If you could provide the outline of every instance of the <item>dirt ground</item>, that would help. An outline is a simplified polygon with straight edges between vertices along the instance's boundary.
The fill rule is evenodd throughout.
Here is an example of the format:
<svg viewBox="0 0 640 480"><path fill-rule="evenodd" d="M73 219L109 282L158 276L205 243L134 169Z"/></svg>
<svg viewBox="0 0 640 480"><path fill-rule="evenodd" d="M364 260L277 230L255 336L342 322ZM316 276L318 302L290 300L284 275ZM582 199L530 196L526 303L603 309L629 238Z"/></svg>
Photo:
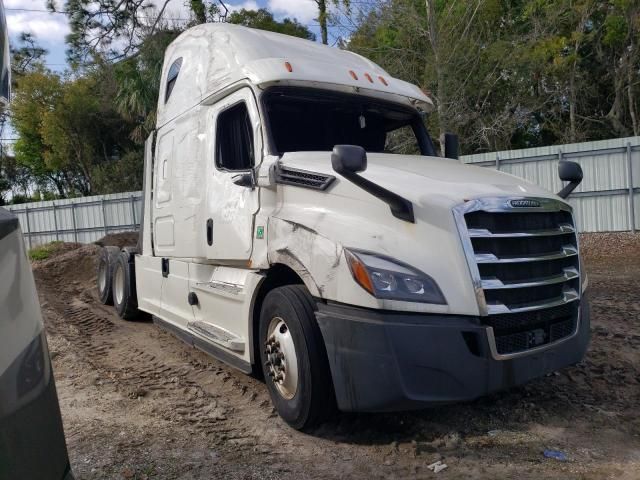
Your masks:
<svg viewBox="0 0 640 480"><path fill-rule="evenodd" d="M194 350L147 321L127 322L119 319L111 308L98 304L94 286L96 245L62 244L51 258L33 263L51 350L72 467L78 479L109 478L231 479L390 478L639 479L640 471L640 235L584 235L582 241L592 300L592 343L584 362L510 391L486 397L470 403L401 414L342 415L308 435L294 431L281 421L273 410L264 384ZM557 449L567 454L567 462L544 458L544 449ZM449 467L435 475L426 467L438 459Z"/></svg>

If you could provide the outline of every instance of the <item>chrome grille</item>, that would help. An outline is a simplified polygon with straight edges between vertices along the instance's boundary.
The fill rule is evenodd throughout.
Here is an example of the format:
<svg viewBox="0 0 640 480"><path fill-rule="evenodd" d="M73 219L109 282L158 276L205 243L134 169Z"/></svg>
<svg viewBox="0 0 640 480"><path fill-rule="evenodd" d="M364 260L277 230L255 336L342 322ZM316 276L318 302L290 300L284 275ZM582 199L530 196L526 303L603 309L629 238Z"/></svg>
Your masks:
<svg viewBox="0 0 640 480"><path fill-rule="evenodd" d="M580 296L580 278L577 236L571 208L562 202L551 199L536 199L525 208L514 207L514 199L494 198L469 201L454 210L484 316L482 321L492 328L497 355L511 355L547 345L572 335L576 331Z"/></svg>

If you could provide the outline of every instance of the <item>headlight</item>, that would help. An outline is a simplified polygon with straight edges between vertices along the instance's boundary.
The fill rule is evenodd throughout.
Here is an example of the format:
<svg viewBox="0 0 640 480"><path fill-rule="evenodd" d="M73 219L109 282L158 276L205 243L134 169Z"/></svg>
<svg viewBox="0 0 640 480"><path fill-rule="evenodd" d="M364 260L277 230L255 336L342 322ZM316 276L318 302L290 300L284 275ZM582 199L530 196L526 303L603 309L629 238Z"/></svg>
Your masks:
<svg viewBox="0 0 640 480"><path fill-rule="evenodd" d="M359 285L377 298L437 304L446 304L446 300L438 286L432 278L416 269L388 257L369 252L345 249L345 255L353 277Z"/></svg>

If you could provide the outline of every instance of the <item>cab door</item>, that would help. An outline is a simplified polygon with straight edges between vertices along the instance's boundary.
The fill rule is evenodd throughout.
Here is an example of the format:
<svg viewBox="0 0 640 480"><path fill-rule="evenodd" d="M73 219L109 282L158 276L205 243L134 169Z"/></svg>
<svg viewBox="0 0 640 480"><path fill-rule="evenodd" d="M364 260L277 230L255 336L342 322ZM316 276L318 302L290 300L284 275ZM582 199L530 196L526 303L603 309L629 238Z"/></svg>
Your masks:
<svg viewBox="0 0 640 480"><path fill-rule="evenodd" d="M203 229L206 246L207 258L212 260L233 261L249 260L252 252L253 242L254 217L259 208L259 191L257 187L237 185L234 181L243 175L251 174L253 168L261 162L262 138L260 119L256 101L252 91L247 87L232 94L212 107L210 121L213 143L209 149L211 157L212 172L207 181L207 215Z"/></svg>

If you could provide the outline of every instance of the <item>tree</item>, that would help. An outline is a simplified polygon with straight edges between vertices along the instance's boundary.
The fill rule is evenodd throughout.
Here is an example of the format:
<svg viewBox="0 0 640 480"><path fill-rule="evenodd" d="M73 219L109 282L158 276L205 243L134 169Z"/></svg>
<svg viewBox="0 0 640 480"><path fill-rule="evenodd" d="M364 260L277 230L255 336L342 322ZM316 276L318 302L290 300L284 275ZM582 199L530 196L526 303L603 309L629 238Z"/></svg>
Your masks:
<svg viewBox="0 0 640 480"><path fill-rule="evenodd" d="M233 12L228 19L229 23L237 24L257 29L271 31L315 41L315 35L305 26L299 23L294 19L285 18L280 21L275 20L271 12L265 9L253 10L242 9L242 10Z"/></svg>
<svg viewBox="0 0 640 480"><path fill-rule="evenodd" d="M157 104L165 49L171 41L177 37L178 31L164 30L146 38L137 55L117 63L112 68L116 84L115 106L120 115L136 126L130 134L131 139L141 145L155 127Z"/></svg>
<svg viewBox="0 0 640 480"><path fill-rule="evenodd" d="M19 87L15 92L11 107L11 121L18 136L14 149L16 162L30 172L34 183L43 186L53 185L60 196L66 196L68 188L64 175L47 165L45 158L46 147L41 130L41 123L45 113L53 108L62 91L61 79L56 75L42 71L36 71L24 75L20 82Z"/></svg>
<svg viewBox="0 0 640 480"><path fill-rule="evenodd" d="M629 0L612 0L607 2L606 15L603 20L601 45L597 53L599 57L608 67L608 77L615 94L611 107L607 113L606 117L612 124L615 131L618 135L640 135L640 120L638 116L638 98L640 86L640 5L637 1Z"/></svg>
<svg viewBox="0 0 640 480"><path fill-rule="evenodd" d="M68 18L71 31L67 36L66 41L68 46L67 55L72 64L79 65L90 63L97 57L115 60L126 58L136 53L147 37L152 36L160 30L176 30L178 24L170 25L170 19L165 19L165 13L170 0L161 0L155 3L151 0L63 0L47 0L48 9L53 12L65 12ZM200 0L188 0L186 3L191 10L192 20L186 23L181 23L182 27L203 23L222 20L223 16L217 3Z"/></svg>
<svg viewBox="0 0 640 480"><path fill-rule="evenodd" d="M634 0L518 0L511 2L496 0L380 0L375 8L361 21L346 47L375 60L395 76L418 84L431 93L436 105L436 112L428 118L430 130L440 134L449 129L461 134L463 152L475 152L598 139L638 134L639 54L640 3Z"/></svg>
<svg viewBox="0 0 640 480"><path fill-rule="evenodd" d="M336 7L343 5L348 12L351 5L351 0L314 0L318 7L318 21L320 25L322 43L326 45L328 44L328 25L330 17L330 13L329 10L332 5Z"/></svg>
<svg viewBox="0 0 640 480"><path fill-rule="evenodd" d="M514 47L513 20L517 15L516 9L497 0L485 0L438 2L431 0L393 0L382 3L361 22L361 27L352 35L348 48L364 55L379 63L393 75L419 85L432 96L436 107L435 114L430 116L429 127L441 137L448 130L456 131L464 139L463 146L464 151L494 150L508 146L516 126L524 117L518 95L521 88L507 88L516 76L511 70L509 51Z"/></svg>
<svg viewBox="0 0 640 480"><path fill-rule="evenodd" d="M125 58L136 53L147 35L152 35L159 29L167 26L163 18L167 6L170 0L161 0L158 7L149 0L65 0L60 8L58 0L47 0L48 9L53 12L64 11L69 19L70 31L66 39L68 47L67 55L70 62L75 65L83 65L98 57L114 60ZM199 2L191 2L192 7Z"/></svg>
<svg viewBox="0 0 640 480"><path fill-rule="evenodd" d="M12 104L12 122L19 137L14 147L16 163L30 172L34 183L44 192L53 187L59 197L120 191L119 186L123 179L115 176L110 179L100 174L106 170L116 172L126 166L122 164L123 155L136 149L128 136L133 127L114 110L112 100L115 94L114 81L105 81L105 75L98 72L90 72L79 78L64 78L49 72L33 72L25 75L21 80ZM140 162L138 175L132 177L135 183L140 184L142 166Z"/></svg>
<svg viewBox="0 0 640 480"><path fill-rule="evenodd" d="M47 51L38 44L34 36L30 33L22 32L19 37L17 48L13 49L11 56L12 80L15 86L21 76L31 71L41 70L45 70L44 61Z"/></svg>

